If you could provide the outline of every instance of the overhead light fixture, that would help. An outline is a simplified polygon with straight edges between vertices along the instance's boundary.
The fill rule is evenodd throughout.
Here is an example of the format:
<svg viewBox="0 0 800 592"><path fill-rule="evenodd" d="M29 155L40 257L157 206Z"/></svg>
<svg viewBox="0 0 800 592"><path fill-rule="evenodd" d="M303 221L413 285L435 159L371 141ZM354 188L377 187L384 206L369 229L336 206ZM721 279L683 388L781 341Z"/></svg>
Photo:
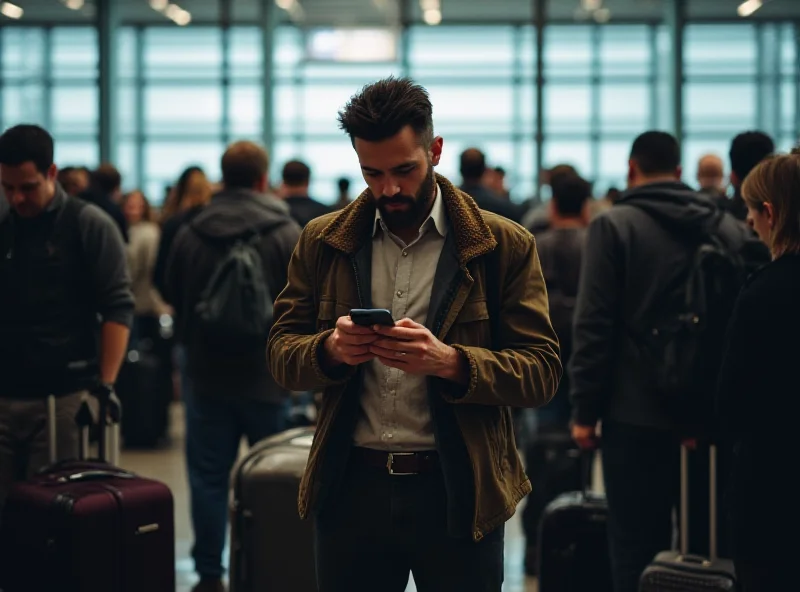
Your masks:
<svg viewBox="0 0 800 592"><path fill-rule="evenodd" d="M153 9L160 12L164 12L169 5L169 0L149 0L149 4L151 7Z"/></svg>
<svg viewBox="0 0 800 592"><path fill-rule="evenodd" d="M588 11L595 11L602 8L602 0L581 0L580 6L583 10Z"/></svg>
<svg viewBox="0 0 800 592"><path fill-rule="evenodd" d="M738 16L745 18L750 16L763 6L763 0L746 0L739 5L737 9Z"/></svg>
<svg viewBox="0 0 800 592"><path fill-rule="evenodd" d="M277 7L282 9L288 12L288 11L292 10L293 6L296 4L296 0L274 0Z"/></svg>
<svg viewBox="0 0 800 592"><path fill-rule="evenodd" d="M7 17L11 19L20 19L24 14L24 10L20 7L10 2L3 2L0 6L0 13Z"/></svg>
<svg viewBox="0 0 800 592"><path fill-rule="evenodd" d="M177 25L182 26L188 25L191 21L191 14L176 4L169 4L163 13Z"/></svg>
<svg viewBox="0 0 800 592"><path fill-rule="evenodd" d="M67 8L74 10L79 10L83 8L85 4L85 0L61 0Z"/></svg>
<svg viewBox="0 0 800 592"><path fill-rule="evenodd" d="M430 9L424 11L423 15L423 19L426 24L434 26L440 24L442 20L442 15L440 10L436 9Z"/></svg>

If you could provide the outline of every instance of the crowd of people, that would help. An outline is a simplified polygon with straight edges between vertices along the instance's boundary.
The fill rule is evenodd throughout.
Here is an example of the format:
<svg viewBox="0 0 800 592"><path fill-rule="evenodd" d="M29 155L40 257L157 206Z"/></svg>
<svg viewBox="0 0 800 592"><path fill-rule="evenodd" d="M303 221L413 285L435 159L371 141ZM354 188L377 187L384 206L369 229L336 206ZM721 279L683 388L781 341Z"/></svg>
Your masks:
<svg viewBox="0 0 800 592"><path fill-rule="evenodd" d="M355 199L342 178L336 205L326 205L309 195L310 165L298 159L283 164L280 186L269 184L269 157L262 147L246 141L232 143L221 157L221 180L211 180L199 166L185 169L158 211L139 189L122 194L122 178L113 166L58 168L49 132L33 125L17 125L0 136L0 335L0 505L10 486L46 464L45 396L59 396L59 458L76 456L77 433L70 424L83 391L113 387L128 352L166 316L173 317L180 397L186 408L186 448L198 592L224 590L222 556L227 533L229 478L243 436L252 444L288 426L288 392L320 392L316 435L300 490L299 513L315 517L319 590L403 590L412 571L419 590L501 590L505 523L535 484L537 467L523 465L514 435L520 408L536 409L536 430L566 432L585 450L602 444L611 572L615 592L637 591L640 575L657 552L671 548L679 477L679 447L719 447L724 516L720 526L720 553L735 560L741 591L776 589L791 579L797 513L780 500L792 481L793 360L797 357L800 233L800 154L775 155L774 142L760 131L743 132L731 142L729 190L722 159L709 153L700 160L696 184L683 181L680 144L667 132L646 130L632 143L625 189L593 197L592 183L566 162L542 172L553 198L543 205L511 201L503 168L489 166L477 147L460 154L460 186L434 172L443 151L426 90L407 79L390 78L365 87L339 113L339 125L351 141L368 189ZM270 301L269 310L243 309L228 317L213 306L228 273ZM349 316L352 309L388 309L395 324L360 326ZM227 318L268 315L270 328L253 336ZM537 512L524 517L529 546L527 569L535 573ZM691 551L708 554L709 532L691 529ZM697 453L692 470L699 476L710 469ZM693 521L701 525L708 515L693 509Z"/></svg>

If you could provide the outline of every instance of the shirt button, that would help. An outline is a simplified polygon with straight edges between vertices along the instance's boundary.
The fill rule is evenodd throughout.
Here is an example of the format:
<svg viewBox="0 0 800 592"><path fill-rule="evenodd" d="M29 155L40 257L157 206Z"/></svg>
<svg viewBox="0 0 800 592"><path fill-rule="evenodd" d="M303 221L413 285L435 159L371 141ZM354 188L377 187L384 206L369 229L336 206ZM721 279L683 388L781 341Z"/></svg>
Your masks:
<svg viewBox="0 0 800 592"><path fill-rule="evenodd" d="M393 438L393 434L389 433L387 436L388 439L392 439Z"/></svg>
<svg viewBox="0 0 800 592"><path fill-rule="evenodd" d="M403 257L407 257L408 256L408 252L407 251L403 251L402 254Z"/></svg>
<svg viewBox="0 0 800 592"><path fill-rule="evenodd" d="M403 293L402 291L398 290L396 293L396 294L398 297L402 297Z"/></svg>

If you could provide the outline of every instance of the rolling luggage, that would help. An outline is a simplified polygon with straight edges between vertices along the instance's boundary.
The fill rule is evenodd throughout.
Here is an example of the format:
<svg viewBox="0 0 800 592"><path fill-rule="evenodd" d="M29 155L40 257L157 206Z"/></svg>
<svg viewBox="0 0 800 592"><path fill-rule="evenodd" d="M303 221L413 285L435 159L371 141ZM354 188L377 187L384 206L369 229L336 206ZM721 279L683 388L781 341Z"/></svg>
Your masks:
<svg viewBox="0 0 800 592"><path fill-rule="evenodd" d="M546 507L540 523L538 537L538 568L540 592L582 592L589 590L596 592L609 592L613 590L607 539L607 528L608 510L605 495L590 492L593 453L584 453L582 457L583 481L581 490L561 494Z"/></svg>
<svg viewBox="0 0 800 592"><path fill-rule="evenodd" d="M247 455L238 462L232 474L233 497L231 515L230 592L289 591L296 592L317 591L314 558L314 531L312 520L301 521L298 514L297 503L300 481L306 466L314 433L313 428L296 428L266 439L255 445Z"/></svg>
<svg viewBox="0 0 800 592"><path fill-rule="evenodd" d="M680 551L666 551L659 553L643 573L640 580L639 592L734 592L737 588L733 561L717 558L717 486L716 447L712 445L709 449L710 499L710 558L688 554L688 507L689 495L688 472L688 451L685 446L681 446L681 496L680 519Z"/></svg>
<svg viewBox="0 0 800 592"><path fill-rule="evenodd" d="M139 477L102 460L95 461L79 460L52 464L29 481L16 484L7 498L0 530L0 588L4 592L58 591L63 592L175 592L175 566L173 504L171 492L161 483ZM118 429L119 405L114 397L100 400L100 458L115 457L118 447ZM56 458L55 429L55 397L48 400L48 433L51 461ZM88 406L85 401L79 414L81 429L81 458L88 457ZM112 415L112 431L106 428L109 411Z"/></svg>

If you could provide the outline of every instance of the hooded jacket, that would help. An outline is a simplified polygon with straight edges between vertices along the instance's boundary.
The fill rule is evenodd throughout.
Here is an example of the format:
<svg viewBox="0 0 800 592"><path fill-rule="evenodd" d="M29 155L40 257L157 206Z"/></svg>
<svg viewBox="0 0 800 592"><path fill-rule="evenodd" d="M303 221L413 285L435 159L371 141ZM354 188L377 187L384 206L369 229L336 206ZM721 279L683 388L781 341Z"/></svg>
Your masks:
<svg viewBox="0 0 800 592"><path fill-rule="evenodd" d="M178 339L187 346L189 373L195 384L195 391L201 396L238 396L279 401L286 393L276 385L270 374L264 353L267 345L267 335L262 345L248 354L226 357L218 352L205 351L199 340L195 339L197 320L194 311L209 280L229 248L236 240L258 230L262 235L258 247L267 284L274 300L286 284L289 261L300 235L300 229L290 216L286 205L273 198L248 190L237 189L224 191L214 196L207 206L178 232L167 263L165 280L166 298L175 307Z"/></svg>
<svg viewBox="0 0 800 592"><path fill-rule="evenodd" d="M638 426L663 429L673 428L643 370L638 367L636 348L626 328L639 326L666 295L682 284L690 268L690 261L700 240L711 232L719 218L718 235L731 250L739 253L747 266L753 269L769 261L768 249L728 212L720 214L717 205L710 199L678 181L646 185L629 191L609 210L599 215L589 226L583 260L573 335L573 352L570 364L571 392L574 420L581 425L593 425L601 418Z"/></svg>

